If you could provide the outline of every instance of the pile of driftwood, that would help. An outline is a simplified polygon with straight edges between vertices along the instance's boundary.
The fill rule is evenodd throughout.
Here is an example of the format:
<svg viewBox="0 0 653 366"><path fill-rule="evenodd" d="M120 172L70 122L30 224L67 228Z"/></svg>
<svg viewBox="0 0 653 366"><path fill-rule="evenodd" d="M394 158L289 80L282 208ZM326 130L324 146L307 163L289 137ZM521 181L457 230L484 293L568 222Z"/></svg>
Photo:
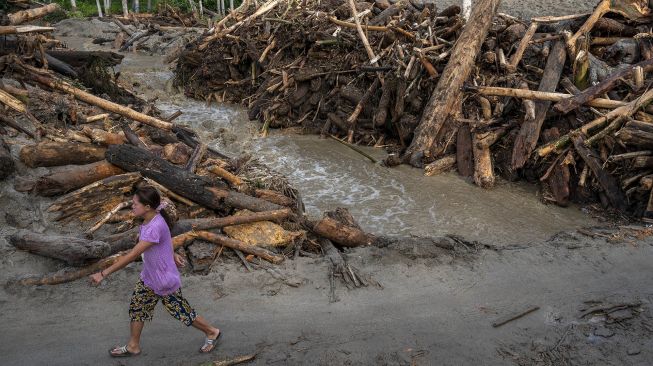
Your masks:
<svg viewBox="0 0 653 366"><path fill-rule="evenodd" d="M242 102L249 108L250 117L264 122L264 128L300 125L311 131L339 136L351 143L386 146L393 154L385 162L389 165L405 163L424 168L428 176L454 168L483 188L493 187L497 173L510 180L542 181L546 200L564 206L571 202L598 202L637 217L653 217L653 201L649 203L653 177L653 108L648 106L652 96L648 73L653 63L651 16L647 0L601 0L593 13L554 17L540 17L525 21L497 12L499 0L477 0L467 22L455 6L440 10L417 1L329 2L290 2L271 0L257 7L248 2L217 24L213 31L187 48L178 59L177 80L191 96L208 100Z"/></svg>
<svg viewBox="0 0 653 366"><path fill-rule="evenodd" d="M17 248L63 261L70 266L56 273L17 279L12 283L25 285L56 284L77 279L108 266L132 247L137 241L139 220L130 213L131 195L139 185L145 184L157 187L169 204L165 209L176 222L173 231L175 248L188 255L193 271L207 271L225 248L230 248L248 269L259 268L270 269L270 265L298 255L314 256L323 253L332 261L331 273L342 277L348 286L357 287L367 285L368 281L349 265L335 245L349 247L372 244L379 239L362 231L347 211L340 209L312 222L303 215L303 206L297 192L284 179L250 157L230 158L203 143L193 131L174 122L181 111L165 118L148 102L142 101L129 106L97 96L79 87L75 75L81 66L73 62L97 54L92 52L59 50L50 46L58 44L45 33L15 32L7 37L8 43L33 46L6 49L0 59L0 155L1 179L12 179L16 190L30 196L53 197L47 209L53 228L67 227L66 231L81 232L76 237L20 230L7 239ZM68 52L77 53L66 63ZM59 67L76 73L59 72ZM104 82L119 83L112 79Z"/></svg>

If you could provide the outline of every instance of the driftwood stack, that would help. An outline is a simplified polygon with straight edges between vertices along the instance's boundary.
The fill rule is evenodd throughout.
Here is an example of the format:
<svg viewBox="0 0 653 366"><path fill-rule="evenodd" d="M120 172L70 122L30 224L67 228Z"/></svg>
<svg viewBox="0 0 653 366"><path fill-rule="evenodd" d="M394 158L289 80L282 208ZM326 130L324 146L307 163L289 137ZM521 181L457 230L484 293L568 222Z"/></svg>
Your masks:
<svg viewBox="0 0 653 366"><path fill-rule="evenodd" d="M111 265L134 245L138 236L138 221L131 213L131 195L138 186L146 184L158 188L168 205L165 210L176 222L173 231L175 248L188 256L193 270L204 271L229 247L248 269L269 266L261 261L278 264L286 258L301 255L313 256L324 251L334 264L332 274L352 279L357 287L365 283L334 246L372 245L370 238L346 211L311 222L303 214L303 206L296 191L284 178L250 157L230 158L201 141L194 131L173 121L182 111L164 118L151 102L141 100L119 85L115 77L98 78L86 89L76 86L81 83L74 76L81 76L89 65L101 60L103 67L119 64L122 57L116 53L75 51L58 48L60 42L47 36L50 29L34 28L33 32L45 33L38 37L26 36L31 32L15 32L7 37L0 58L0 107L3 111L0 121L0 179L13 179L15 189L29 196L53 197L47 210L54 227L68 226L68 231L78 231L79 235L42 234L23 229L7 238L16 248L65 262L70 267L56 273L17 279L12 282L24 285L55 284L77 279ZM105 84L109 84L136 99L127 106L121 93L106 99L93 94Z"/></svg>
<svg viewBox="0 0 653 366"><path fill-rule="evenodd" d="M565 207L570 202L599 203L636 217L653 217L651 186L653 167L653 107L649 107L653 53L652 15L646 0L601 0L593 13L553 17L540 17L525 21L497 12L499 0L477 0L467 22L463 19L457 6L441 9L416 1L330 2L290 2L271 0L256 7L248 1L180 55L176 72L178 82L190 96L212 101L242 102L248 107L250 118L260 120L264 128L299 126L316 133L335 136L350 143L384 146L393 154L384 162L388 165L405 163L424 168L427 176L454 169L483 188L492 188L498 174L507 179L541 182L545 200Z"/></svg>

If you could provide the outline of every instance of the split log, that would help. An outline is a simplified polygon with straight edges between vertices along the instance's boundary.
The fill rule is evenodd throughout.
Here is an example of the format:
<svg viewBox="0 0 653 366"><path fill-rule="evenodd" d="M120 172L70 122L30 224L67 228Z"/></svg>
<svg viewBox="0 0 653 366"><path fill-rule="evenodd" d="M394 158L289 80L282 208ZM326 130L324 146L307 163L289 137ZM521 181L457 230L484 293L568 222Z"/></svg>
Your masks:
<svg viewBox="0 0 653 366"><path fill-rule="evenodd" d="M281 263L284 259L284 257L266 249L251 245L245 243L228 237L223 235L205 231L197 231L193 234L198 238L204 240L246 253L254 255L275 264Z"/></svg>
<svg viewBox="0 0 653 366"><path fill-rule="evenodd" d="M426 153L430 151L441 129L453 113L458 112L456 107L461 96L461 88L469 76L471 71L475 64L475 60L488 31L501 0L480 0L475 3L468 21L457 40L451 52L450 58L423 112L421 121L414 133L413 139L406 152L411 164L417 166L422 164L416 160L421 156L418 152Z"/></svg>
<svg viewBox="0 0 653 366"><path fill-rule="evenodd" d="M90 240L67 236L62 236L47 234L40 234L22 230L8 238L9 243L15 247L38 255L63 260L69 265L78 266L92 260L100 259L110 255L110 245L102 241Z"/></svg>
<svg viewBox="0 0 653 366"><path fill-rule="evenodd" d="M555 110L562 113L568 113L582 105L586 104L598 96L603 95L614 88L617 84L619 80L630 77L638 66L640 67L646 72L653 69L653 59L649 59L634 65L630 65L611 74L610 76L599 83L584 90L580 93L569 98L559 102L554 105Z"/></svg>
<svg viewBox="0 0 653 366"><path fill-rule="evenodd" d="M450 170L454 168L456 164L456 154L453 154L440 158L433 162L425 166L424 171L424 176L431 176L439 174Z"/></svg>
<svg viewBox="0 0 653 366"><path fill-rule="evenodd" d="M323 218L314 225L312 229L316 234L347 247L353 247L371 245L375 239L373 235L365 233L355 222L349 213L346 209L338 209L333 212L325 212Z"/></svg>
<svg viewBox="0 0 653 366"><path fill-rule="evenodd" d="M471 177L474 172L474 168L472 144L472 137L469 124L464 123L458 130L456 141L456 166L459 174L464 177Z"/></svg>
<svg viewBox="0 0 653 366"><path fill-rule="evenodd" d="M225 226L230 226L250 223L264 221L280 221L290 216L292 212L290 209L280 209L282 210L267 211L230 216L213 218L191 219L182 221L191 225L193 230L206 230L227 227Z"/></svg>
<svg viewBox="0 0 653 366"><path fill-rule="evenodd" d="M128 107L123 106L119 104L108 101L86 92L60 80L32 73L30 76L34 80L45 86L71 94L80 100L103 109L151 126L166 130L171 130L173 126L172 123L138 112Z"/></svg>
<svg viewBox="0 0 653 366"><path fill-rule="evenodd" d="M17 112L26 114L27 110L23 102L22 102L4 90L0 89L0 102L10 108Z"/></svg>
<svg viewBox="0 0 653 366"><path fill-rule="evenodd" d="M575 134L571 137L575 148L577 152L589 167L603 189L605 194L613 207L619 211L624 211L628 208L626 197L621 188L617 180L603 168L603 163L600 161L596 152L584 145L584 138L579 134Z"/></svg>
<svg viewBox="0 0 653 366"><path fill-rule="evenodd" d="M52 3L50 4L36 8L24 10L9 14L8 15L9 25L17 25L40 18L46 15L54 12L60 9L60 6L56 3Z"/></svg>
<svg viewBox="0 0 653 366"><path fill-rule="evenodd" d="M103 179L116 175L125 173L124 171L116 166L105 161L98 162L85 165L71 165L62 167L46 175L37 178L29 189L38 195L45 196L53 196L63 194Z"/></svg>
<svg viewBox="0 0 653 366"><path fill-rule="evenodd" d="M512 168L515 170L523 167L536 146L539 139L541 127L545 119L550 106L551 102L537 102L535 106L535 114L534 119L527 118L522 125L513 146L512 161ZM558 40L555 44L548 58L538 90L544 92L550 92L555 91L560 79L565 64L566 56L566 51L564 42Z"/></svg>
<svg viewBox="0 0 653 366"><path fill-rule="evenodd" d="M0 180L3 180L13 173L15 169L15 164L13 159L11 156L9 148L0 136Z"/></svg>
<svg viewBox="0 0 653 366"><path fill-rule="evenodd" d="M107 151L106 157L109 162L118 166L127 171L138 171L145 177L150 178L169 189L186 198L212 209L222 208L225 203L231 207L242 208L257 212L282 209L283 207L245 194L229 190L225 184L220 184L207 178L193 174L162 159L145 150L129 145L111 145Z"/></svg>
<svg viewBox="0 0 653 366"><path fill-rule="evenodd" d="M106 149L102 147L91 144L71 142L42 142L37 144L24 146L20 152L20 160L31 168L42 167L58 166L76 164L74 165L86 164L103 160Z"/></svg>
<svg viewBox="0 0 653 366"><path fill-rule="evenodd" d="M136 183L142 179L140 173L127 173L106 178L69 193L59 198L50 205L47 212L58 212L59 216L55 219L58 221L66 219L69 220L73 218L84 221L94 218L104 213L108 212L121 202L125 201L125 195L130 194L133 190Z"/></svg>

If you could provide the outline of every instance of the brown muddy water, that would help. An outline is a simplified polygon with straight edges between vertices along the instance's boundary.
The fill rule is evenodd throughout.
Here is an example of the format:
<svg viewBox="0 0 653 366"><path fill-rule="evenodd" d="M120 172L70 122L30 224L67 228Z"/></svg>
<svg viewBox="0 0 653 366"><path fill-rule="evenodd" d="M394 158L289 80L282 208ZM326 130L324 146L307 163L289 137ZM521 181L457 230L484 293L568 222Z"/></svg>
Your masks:
<svg viewBox="0 0 653 366"><path fill-rule="evenodd" d="M244 106L222 104L207 106L205 102L194 100L186 97L172 86L173 73L161 62L161 57L129 53L121 66L121 78L132 83L136 91L147 98L158 97L156 105L166 116L180 109L184 113L176 119L177 123L189 125L199 133L205 141L219 150L236 157L240 152L248 152L289 178L290 182L301 192L308 215L315 216L335 207L347 207L363 227L371 232L388 235L429 235L456 234L475 240L490 241L497 244L520 244L546 239L557 232L594 224L593 219L578 207L562 208L541 203L536 186L523 183L502 182L493 190L483 190L452 173L431 177L422 176L422 171L405 166L387 168L371 162L361 155L336 141L311 135L300 135L274 130L265 138L260 136L260 124L249 121ZM365 151L379 160L387 154L380 148L362 147Z"/></svg>

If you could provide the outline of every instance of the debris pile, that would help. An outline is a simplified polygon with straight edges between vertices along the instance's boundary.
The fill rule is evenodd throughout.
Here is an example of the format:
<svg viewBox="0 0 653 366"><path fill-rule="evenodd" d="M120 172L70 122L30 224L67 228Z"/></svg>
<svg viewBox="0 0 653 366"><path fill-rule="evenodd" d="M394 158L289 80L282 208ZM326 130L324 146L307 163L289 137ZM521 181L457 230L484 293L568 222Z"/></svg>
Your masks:
<svg viewBox="0 0 653 366"><path fill-rule="evenodd" d="M176 78L190 96L200 99L243 103L248 107L250 118L262 121L264 133L269 128L300 126L310 132L336 136L351 143L386 147L392 154L385 162L389 166L405 163L424 168L427 176L456 168L458 172L486 189L495 185L497 173L507 179L542 182L545 200L565 207L569 202L596 203L636 217L653 218L652 182L653 164L653 109L649 106L653 93L649 74L653 60L650 11L647 0L601 0L592 14L534 18L527 22L497 12L499 0L477 0L467 22L456 5L442 10L417 1L331 2L290 2L270 0L257 7L248 1L217 24L211 31L187 47L177 60Z"/></svg>
<svg viewBox="0 0 653 366"><path fill-rule="evenodd" d="M19 278L11 283L21 285L56 284L81 278L110 265L132 248L137 238L139 220L130 213L131 196L137 187L144 184L156 187L163 194L168 215L177 221L172 230L174 246L188 257L193 271L206 272L227 247L249 268L270 268L268 263L277 264L289 257L327 255L331 264L331 279L340 276L348 287L361 287L374 282L349 265L335 245L343 247L389 243L392 239L374 236L364 232L346 209L339 209L311 222L303 213L303 206L298 193L283 177L249 156L229 157L202 142L194 131L173 121L182 111L164 118L150 101L137 100L121 104L119 95L112 99L106 92L102 98L94 94L103 83L124 90L114 76L98 79L86 89L79 87L88 60L101 59L114 64L121 62L120 55L110 52L68 50L48 35L54 30L50 27L17 26L14 32L8 32L0 61L0 104L4 111L0 119L0 162L3 177L28 199L46 196L47 208L46 218L52 230L45 232L25 227L7 238L16 248L59 260L69 266L55 273ZM61 235L62 230L73 234Z"/></svg>

